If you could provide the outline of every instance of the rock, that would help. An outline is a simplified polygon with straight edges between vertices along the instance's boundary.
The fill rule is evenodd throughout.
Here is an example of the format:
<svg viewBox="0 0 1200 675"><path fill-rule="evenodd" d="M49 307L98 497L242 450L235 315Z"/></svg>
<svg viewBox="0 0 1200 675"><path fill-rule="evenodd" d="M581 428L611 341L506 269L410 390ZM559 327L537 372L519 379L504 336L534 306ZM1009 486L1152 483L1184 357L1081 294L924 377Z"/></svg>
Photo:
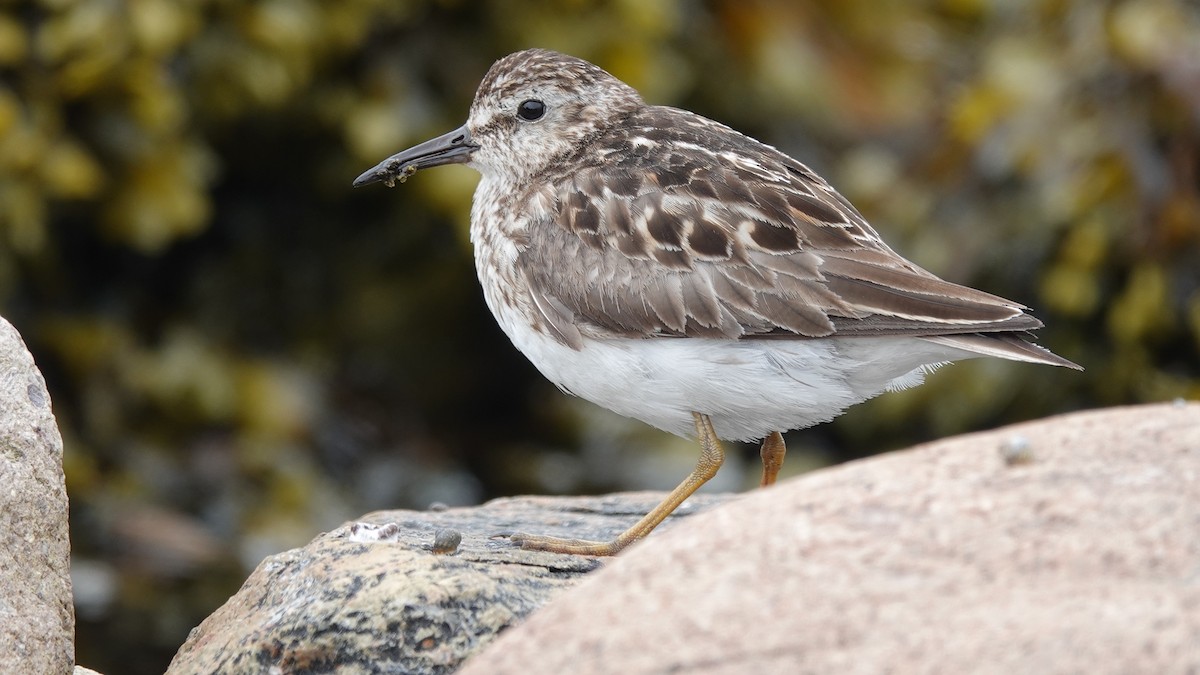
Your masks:
<svg viewBox="0 0 1200 675"><path fill-rule="evenodd" d="M0 550L0 673L57 674L72 672L74 657L74 617L69 566L68 502L62 465L63 444L51 409L50 397L42 377L16 329L0 317L0 533L4 538Z"/></svg>
<svg viewBox="0 0 1200 675"><path fill-rule="evenodd" d="M514 529L576 537L611 538L652 508L661 496L655 493L634 493L601 498L520 498L496 500L475 508L380 512L321 536L306 546L265 559L234 597L196 628L171 663L168 674L198 673L335 672L344 675L359 673L451 673L470 654L605 563L598 559L515 550L505 542L488 539L488 535ZM663 527L667 529L698 509L722 501L723 497L696 497Z"/></svg>
<svg viewBox="0 0 1200 675"><path fill-rule="evenodd" d="M469 659L460 675L636 673L1013 673L1200 673L1200 405L1179 403L1084 412L950 439L809 474L705 512L641 543Z"/></svg>
<svg viewBox="0 0 1200 675"><path fill-rule="evenodd" d="M262 563L238 594L194 631L171 665L169 673L350 672L481 673L1012 672L1200 672L1200 404L1174 404L1079 413L938 442L813 473L737 498L699 496L686 513L614 560L519 551L484 535L510 529L589 538L610 538L650 508L662 495L642 493L596 498L527 498L498 500L474 509L377 513Z"/></svg>

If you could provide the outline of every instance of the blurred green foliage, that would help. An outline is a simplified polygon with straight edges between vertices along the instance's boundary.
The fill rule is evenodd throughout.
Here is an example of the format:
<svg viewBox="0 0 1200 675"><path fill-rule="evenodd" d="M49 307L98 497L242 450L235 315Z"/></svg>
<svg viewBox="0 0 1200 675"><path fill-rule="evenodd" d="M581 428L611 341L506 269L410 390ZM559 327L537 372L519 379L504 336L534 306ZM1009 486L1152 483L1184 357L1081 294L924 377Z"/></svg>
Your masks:
<svg viewBox="0 0 1200 675"><path fill-rule="evenodd" d="M0 312L20 328L48 378L66 440L76 559L81 663L112 672L159 673L188 629L226 598L260 559L369 509L460 502L517 490L577 492L673 484L695 457L693 448L566 400L538 377L495 328L475 286L465 225L475 175L459 167L425 173L394 191L348 189L354 175L403 147L462 123L476 83L493 60L515 49L543 45L593 60L640 89L649 101L691 108L771 143L810 164L842 190L899 250L938 274L1030 304L1047 324L1041 342L1088 367L1086 374L986 360L946 368L923 387L866 403L831 425L792 435L792 468L863 455L929 438L1078 408L1200 395L1200 12L1188 0L987 0L800 2L737 1L439 0L6 0L0 4Z"/></svg>

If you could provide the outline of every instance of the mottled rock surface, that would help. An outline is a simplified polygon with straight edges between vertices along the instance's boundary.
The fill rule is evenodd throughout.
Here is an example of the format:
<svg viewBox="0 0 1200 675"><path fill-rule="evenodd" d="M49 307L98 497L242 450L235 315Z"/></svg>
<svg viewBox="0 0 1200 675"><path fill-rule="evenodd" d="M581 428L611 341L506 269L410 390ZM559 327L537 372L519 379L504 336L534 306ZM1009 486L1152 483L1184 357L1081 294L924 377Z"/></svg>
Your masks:
<svg viewBox="0 0 1200 675"><path fill-rule="evenodd" d="M646 511L661 495L643 493L594 498L528 498L499 500L474 509L372 513L357 530L348 526L321 536L308 546L267 559L232 599L194 631L175 659L170 673L339 672L500 674L579 673L915 672L934 673L1200 672L1200 404L1169 404L1086 412L951 439L802 476L737 498L703 497L664 528L616 559L603 560L515 550L485 535L512 529L589 538L609 538Z"/></svg>
<svg viewBox="0 0 1200 675"><path fill-rule="evenodd" d="M809 474L700 514L635 547L472 657L461 675L645 673L733 674L751 673L1200 673L1200 405L1180 403L1085 412L954 438Z"/></svg>
<svg viewBox="0 0 1200 675"><path fill-rule="evenodd" d="M404 673L453 673L465 658L608 561L517 550L488 535L513 530L596 538L611 538L655 505L661 494L635 493L593 498L519 498L495 500L477 508L380 512L321 536L307 546L269 557L255 570L238 593L194 630L174 659L168 673L243 674L271 672ZM728 498L701 497L688 504L663 527L668 528L694 512Z"/></svg>
<svg viewBox="0 0 1200 675"><path fill-rule="evenodd" d="M0 655L0 673L57 674L72 672L74 657L74 616L69 566L68 504L62 465L63 444L51 409L51 401L42 377L16 329L0 317L0 539Z"/></svg>

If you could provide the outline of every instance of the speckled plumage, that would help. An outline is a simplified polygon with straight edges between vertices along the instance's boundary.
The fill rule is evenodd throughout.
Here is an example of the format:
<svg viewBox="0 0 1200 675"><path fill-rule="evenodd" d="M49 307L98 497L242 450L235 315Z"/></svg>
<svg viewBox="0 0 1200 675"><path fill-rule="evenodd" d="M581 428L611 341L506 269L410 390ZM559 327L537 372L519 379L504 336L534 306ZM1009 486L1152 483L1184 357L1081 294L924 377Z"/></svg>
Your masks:
<svg viewBox="0 0 1200 675"><path fill-rule="evenodd" d="M720 437L745 440L830 419L849 406L888 389L919 384L925 371L944 362L984 355L1064 366L1074 365L1027 341L1022 334L1043 325L1017 303L940 279L894 253L848 201L805 165L769 146L692 112L645 104L636 91L590 63L550 51L528 50L500 59L482 79L465 129L473 146L465 162L483 174L474 198L471 229L479 276L490 308L513 343L549 378L565 390L677 434L692 434L691 411L709 415ZM544 117L526 122L515 111L528 99L545 103ZM379 165L390 175L410 165Z"/></svg>
<svg viewBox="0 0 1200 675"><path fill-rule="evenodd" d="M398 153L360 176L354 185L402 179L421 168L462 162L482 173L472 204L471 232L478 274L487 304L514 345L549 379L565 391L678 435L696 435L703 450L695 469L654 510L609 543L515 534L510 538L526 549L609 556L647 534L718 470L725 456L717 439L763 440L763 486L774 482L786 450L778 432L817 424L882 391L918 385L928 371L948 361L985 356L1078 368L1026 339L1025 332L1043 325L1018 303L942 280L892 252L851 204L809 168L771 147L688 111L646 104L634 90L591 63L546 50L528 50L503 57L485 74L464 127Z"/></svg>

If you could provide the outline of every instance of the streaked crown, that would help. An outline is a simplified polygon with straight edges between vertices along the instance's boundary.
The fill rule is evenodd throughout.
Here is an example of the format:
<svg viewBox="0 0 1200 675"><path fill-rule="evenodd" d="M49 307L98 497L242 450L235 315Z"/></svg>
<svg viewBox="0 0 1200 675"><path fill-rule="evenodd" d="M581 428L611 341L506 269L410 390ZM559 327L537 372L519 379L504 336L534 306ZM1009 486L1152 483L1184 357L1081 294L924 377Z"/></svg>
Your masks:
<svg viewBox="0 0 1200 675"><path fill-rule="evenodd" d="M597 66L577 58L544 49L531 49L506 56L492 66L481 82L470 110L467 126L478 148L473 154L470 164L488 178L520 185L554 161L571 156L584 143L645 104L636 91Z"/></svg>

